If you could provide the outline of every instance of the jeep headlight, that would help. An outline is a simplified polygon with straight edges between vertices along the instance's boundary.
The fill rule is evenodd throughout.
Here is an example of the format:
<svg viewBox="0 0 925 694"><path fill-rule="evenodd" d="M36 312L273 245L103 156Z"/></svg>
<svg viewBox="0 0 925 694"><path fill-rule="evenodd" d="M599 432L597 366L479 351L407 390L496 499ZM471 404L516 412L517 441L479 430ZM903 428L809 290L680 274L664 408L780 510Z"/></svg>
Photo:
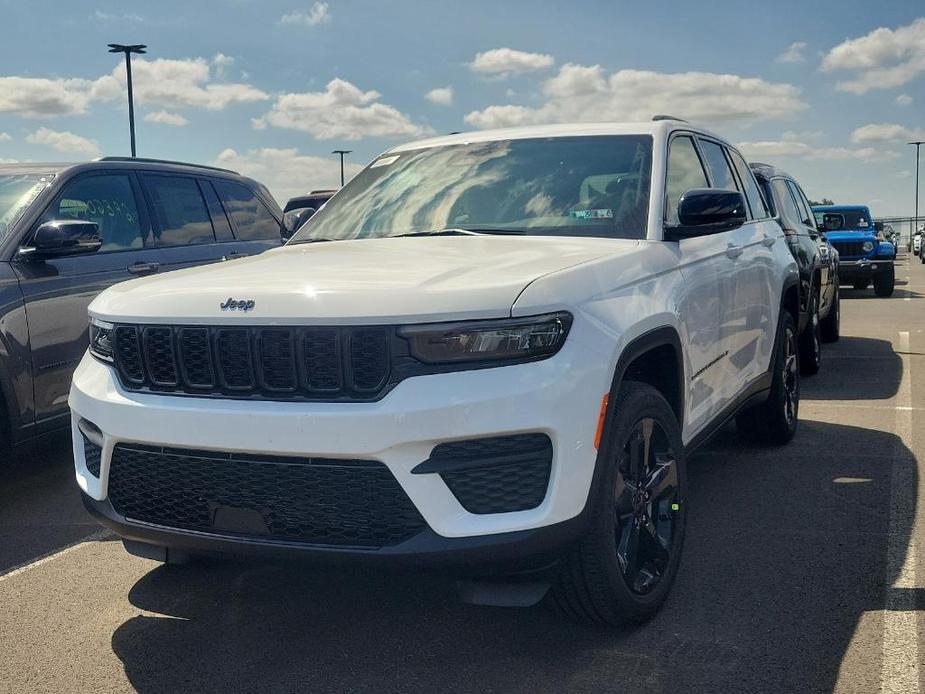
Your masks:
<svg viewBox="0 0 925 694"><path fill-rule="evenodd" d="M412 355L422 362L434 364L456 363L470 361L498 361L503 360L526 361L548 357L556 353L564 342L572 322L572 316L567 311L524 318L407 326L400 329L399 334L409 340Z"/></svg>
<svg viewBox="0 0 925 694"><path fill-rule="evenodd" d="M874 244L873 242L868 240L868 241L863 242L862 247L863 252L867 253L871 252L874 248Z"/></svg>
<svg viewBox="0 0 925 694"><path fill-rule="evenodd" d="M92 355L104 361L111 363L113 362L113 325L109 323L95 319L91 319L89 334L90 334L90 341L89 350Z"/></svg>

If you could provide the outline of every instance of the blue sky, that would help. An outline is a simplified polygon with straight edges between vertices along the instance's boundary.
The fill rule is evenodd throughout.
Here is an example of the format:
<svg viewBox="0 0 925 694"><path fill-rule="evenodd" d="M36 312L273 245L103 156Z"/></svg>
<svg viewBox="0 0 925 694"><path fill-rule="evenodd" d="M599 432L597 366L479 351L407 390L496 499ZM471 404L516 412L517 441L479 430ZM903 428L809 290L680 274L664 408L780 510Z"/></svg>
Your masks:
<svg viewBox="0 0 925 694"><path fill-rule="evenodd" d="M136 114L139 155L230 165L267 183L278 198L338 182L334 148L353 149L350 162L363 163L393 144L427 134L534 122L638 119L664 112L702 122L741 146L750 158L779 164L799 178L810 197L870 203L877 215L909 214L912 208L914 159L908 138L925 139L925 6L920 2L714 2L709 4L640 2L424 2L350 0L181 2L0 2L6 30L0 48L0 160L68 160L129 152L120 58L106 53L107 42L148 43L146 62L135 63Z"/></svg>

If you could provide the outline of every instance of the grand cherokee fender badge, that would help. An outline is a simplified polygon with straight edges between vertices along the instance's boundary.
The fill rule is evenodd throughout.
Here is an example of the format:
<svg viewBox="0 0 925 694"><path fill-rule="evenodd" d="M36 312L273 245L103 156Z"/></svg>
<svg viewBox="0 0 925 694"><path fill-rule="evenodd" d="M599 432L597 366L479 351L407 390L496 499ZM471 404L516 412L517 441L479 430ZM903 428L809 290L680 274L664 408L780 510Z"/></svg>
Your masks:
<svg viewBox="0 0 925 694"><path fill-rule="evenodd" d="M245 312L254 308L255 304L255 300L251 299L243 300L245 299L237 300L230 297L223 303L219 305L222 311L236 310Z"/></svg>

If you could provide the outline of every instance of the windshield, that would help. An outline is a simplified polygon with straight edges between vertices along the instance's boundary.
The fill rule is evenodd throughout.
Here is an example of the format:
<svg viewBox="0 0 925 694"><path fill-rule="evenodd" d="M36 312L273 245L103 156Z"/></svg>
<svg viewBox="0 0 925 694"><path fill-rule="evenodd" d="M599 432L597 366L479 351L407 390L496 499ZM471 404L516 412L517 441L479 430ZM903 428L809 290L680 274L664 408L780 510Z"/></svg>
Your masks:
<svg viewBox="0 0 925 694"><path fill-rule="evenodd" d="M862 210L836 210L814 210L814 215L816 220L817 226L823 227L826 231L847 230L866 230L873 229L873 225L870 218L869 212Z"/></svg>
<svg viewBox="0 0 925 694"><path fill-rule="evenodd" d="M523 139L459 144L385 154L374 161L318 212L297 232L290 243L395 236L452 229L491 233L512 233L645 239L650 180L652 137L636 135Z"/></svg>
<svg viewBox="0 0 925 694"><path fill-rule="evenodd" d="M0 175L0 240L4 239L10 229L18 220L26 209L44 188L52 177L51 175L21 174L17 175Z"/></svg>

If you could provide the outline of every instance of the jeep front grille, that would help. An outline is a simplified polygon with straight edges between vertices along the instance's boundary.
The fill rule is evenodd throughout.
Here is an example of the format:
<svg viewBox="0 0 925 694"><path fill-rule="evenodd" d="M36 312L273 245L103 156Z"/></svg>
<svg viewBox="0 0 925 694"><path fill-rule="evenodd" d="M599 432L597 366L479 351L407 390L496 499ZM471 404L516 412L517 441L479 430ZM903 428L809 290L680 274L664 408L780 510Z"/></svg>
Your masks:
<svg viewBox="0 0 925 694"><path fill-rule="evenodd" d="M167 393L267 399L306 399L310 400L375 399L387 385L391 371L393 330L385 327L244 327L147 326L116 325L114 336L114 356L121 382L126 389Z"/></svg>
<svg viewBox="0 0 925 694"><path fill-rule="evenodd" d="M859 258L868 255L863 249L863 241L831 241L832 244L838 252L841 259L846 259Z"/></svg>

